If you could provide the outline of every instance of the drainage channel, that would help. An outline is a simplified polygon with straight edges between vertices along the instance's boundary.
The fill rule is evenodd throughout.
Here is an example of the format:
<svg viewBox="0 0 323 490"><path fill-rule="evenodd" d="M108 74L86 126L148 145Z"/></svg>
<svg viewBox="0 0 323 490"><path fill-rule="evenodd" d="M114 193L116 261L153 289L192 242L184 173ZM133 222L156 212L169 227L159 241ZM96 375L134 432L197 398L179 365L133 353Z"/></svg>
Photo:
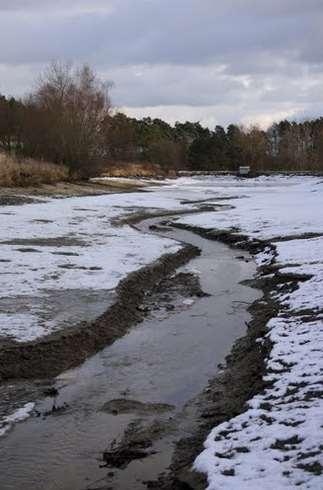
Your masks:
<svg viewBox="0 0 323 490"><path fill-rule="evenodd" d="M246 306L259 297L260 293L240 283L255 274L256 266L247 254L239 252L244 258L236 259L237 253L226 245L202 238L189 231L158 227L158 219L144 221L139 227L145 233L154 227L154 232L199 247L201 254L181 270L198 273L202 290L209 295L200 298L180 299L174 310L156 310L126 335L88 360L82 365L59 376L54 383L60 395L53 401L62 409L51 412L52 399L39 400L36 405L39 416L34 416L22 423L0 440L0 470L2 490L109 490L141 490L147 488L146 482L154 480L169 467L176 442L183 437L181 419L184 407L206 387L208 382L217 373L217 365L223 361L234 341L245 332L245 324L249 319ZM103 454L107 450L108 460L113 467L108 468L104 465ZM194 410L191 423L194 424Z"/></svg>

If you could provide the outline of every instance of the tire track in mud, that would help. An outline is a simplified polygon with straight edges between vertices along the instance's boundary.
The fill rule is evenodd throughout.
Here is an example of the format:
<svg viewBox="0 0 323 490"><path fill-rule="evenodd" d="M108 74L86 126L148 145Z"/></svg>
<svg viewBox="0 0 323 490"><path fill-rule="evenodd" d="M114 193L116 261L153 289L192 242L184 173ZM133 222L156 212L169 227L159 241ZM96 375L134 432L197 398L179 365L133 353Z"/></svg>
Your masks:
<svg viewBox="0 0 323 490"><path fill-rule="evenodd" d="M199 254L199 248L189 245L184 247L174 254L166 254L153 263L129 274L125 279L121 280L116 289L116 301L106 312L93 322L79 325L48 335L40 340L23 343L18 343L14 341L5 341L1 347L0 356L0 381L6 381L14 379L20 379L53 377L66 370L76 366L84 361L91 355L109 345L122 336L133 326L142 321L146 313L140 310L140 306L145 296L157 284L191 259Z"/></svg>

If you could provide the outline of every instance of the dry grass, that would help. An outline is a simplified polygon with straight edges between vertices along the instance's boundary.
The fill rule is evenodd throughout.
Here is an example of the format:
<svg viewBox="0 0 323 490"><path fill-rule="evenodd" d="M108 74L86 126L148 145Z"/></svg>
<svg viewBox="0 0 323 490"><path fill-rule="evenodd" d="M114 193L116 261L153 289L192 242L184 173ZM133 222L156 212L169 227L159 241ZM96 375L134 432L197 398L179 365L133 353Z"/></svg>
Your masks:
<svg viewBox="0 0 323 490"><path fill-rule="evenodd" d="M25 159L19 160L4 154L0 154L0 186L7 187L23 187L44 184L53 184L62 181L67 181L69 178L67 167L46 162L33 160L34 159Z"/></svg>
<svg viewBox="0 0 323 490"><path fill-rule="evenodd" d="M166 171L159 165L148 162L116 162L107 167L106 169L103 169L102 176L111 177L148 177L159 177L170 175L171 171Z"/></svg>

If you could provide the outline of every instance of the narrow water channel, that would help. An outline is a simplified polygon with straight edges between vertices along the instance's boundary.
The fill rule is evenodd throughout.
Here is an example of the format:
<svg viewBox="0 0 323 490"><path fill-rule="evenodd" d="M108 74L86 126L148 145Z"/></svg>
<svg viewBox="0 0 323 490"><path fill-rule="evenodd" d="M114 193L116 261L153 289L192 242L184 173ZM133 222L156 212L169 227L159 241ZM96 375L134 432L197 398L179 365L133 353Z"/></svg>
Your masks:
<svg viewBox="0 0 323 490"><path fill-rule="evenodd" d="M204 239L190 232L173 229L162 233L172 238L198 246L201 250L201 255L190 262L184 269L198 272L203 291L210 294L165 314L150 315L145 321L131 330L128 334L85 362L82 366L64 373L56 379L56 385L59 391L57 405L67 404L67 408L45 417L34 416L20 424L0 440L0 490L83 490L88 489L141 490L146 488L145 481L154 479L170 465L174 443L183 436L178 428L177 422L185 405L202 391L210 378L216 374L218 363L222 362L236 338L243 335L249 316L245 308L260 296L257 291L241 284L243 280L249 279L256 273L253 261L237 259L236 255L248 255L239 253L220 243ZM126 432L136 427L154 427L157 434L153 443L151 457L131 462L125 469L110 470L102 466L102 452L114 443L118 444ZM122 399L140 402L147 405L134 404L127 410L106 411L110 401ZM42 413L49 409L53 401L48 398L37 402L36 409ZM147 232L149 221L142 225L143 232Z"/></svg>

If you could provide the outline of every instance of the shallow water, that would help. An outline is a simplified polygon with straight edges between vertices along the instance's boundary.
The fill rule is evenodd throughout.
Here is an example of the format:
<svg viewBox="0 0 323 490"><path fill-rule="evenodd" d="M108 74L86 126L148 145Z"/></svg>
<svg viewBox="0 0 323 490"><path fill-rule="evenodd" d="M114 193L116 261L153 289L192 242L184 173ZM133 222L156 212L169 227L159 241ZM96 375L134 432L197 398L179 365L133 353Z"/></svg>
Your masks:
<svg viewBox="0 0 323 490"><path fill-rule="evenodd" d="M130 423L140 419L143 426L156 419L156 415L132 413L113 415L100 410L107 401L119 398L127 398L144 402L166 403L175 406L173 411L158 418L171 424L180 413L186 403L200 393L217 371L217 364L223 361L234 340L245 332L245 323L250 318L245 308L259 296L258 292L239 283L254 276L255 268L254 262L236 259L236 255L248 255L230 249L225 245L204 239L187 231L171 231L162 233L197 246L202 250L201 256L192 260L184 269L198 272L203 290L212 296L196 299L193 305L183 305L173 312L166 314L157 312L116 342L88 360L80 367L64 373L57 378L56 384L60 393L56 401L58 405L69 404L67 409L47 417L33 417L18 425L6 436L0 440L0 490L55 490L90 489L139 490L147 487L141 482L153 479L170 464L174 440L184 435L167 431L162 439L156 442L153 448L157 453L146 459L132 462L125 471L114 471L114 476L107 477L109 470L100 467L102 460L102 453L114 440L119 441ZM37 402L37 408L41 413L51 406L52 400L48 398ZM148 221L140 228L147 232Z"/></svg>

